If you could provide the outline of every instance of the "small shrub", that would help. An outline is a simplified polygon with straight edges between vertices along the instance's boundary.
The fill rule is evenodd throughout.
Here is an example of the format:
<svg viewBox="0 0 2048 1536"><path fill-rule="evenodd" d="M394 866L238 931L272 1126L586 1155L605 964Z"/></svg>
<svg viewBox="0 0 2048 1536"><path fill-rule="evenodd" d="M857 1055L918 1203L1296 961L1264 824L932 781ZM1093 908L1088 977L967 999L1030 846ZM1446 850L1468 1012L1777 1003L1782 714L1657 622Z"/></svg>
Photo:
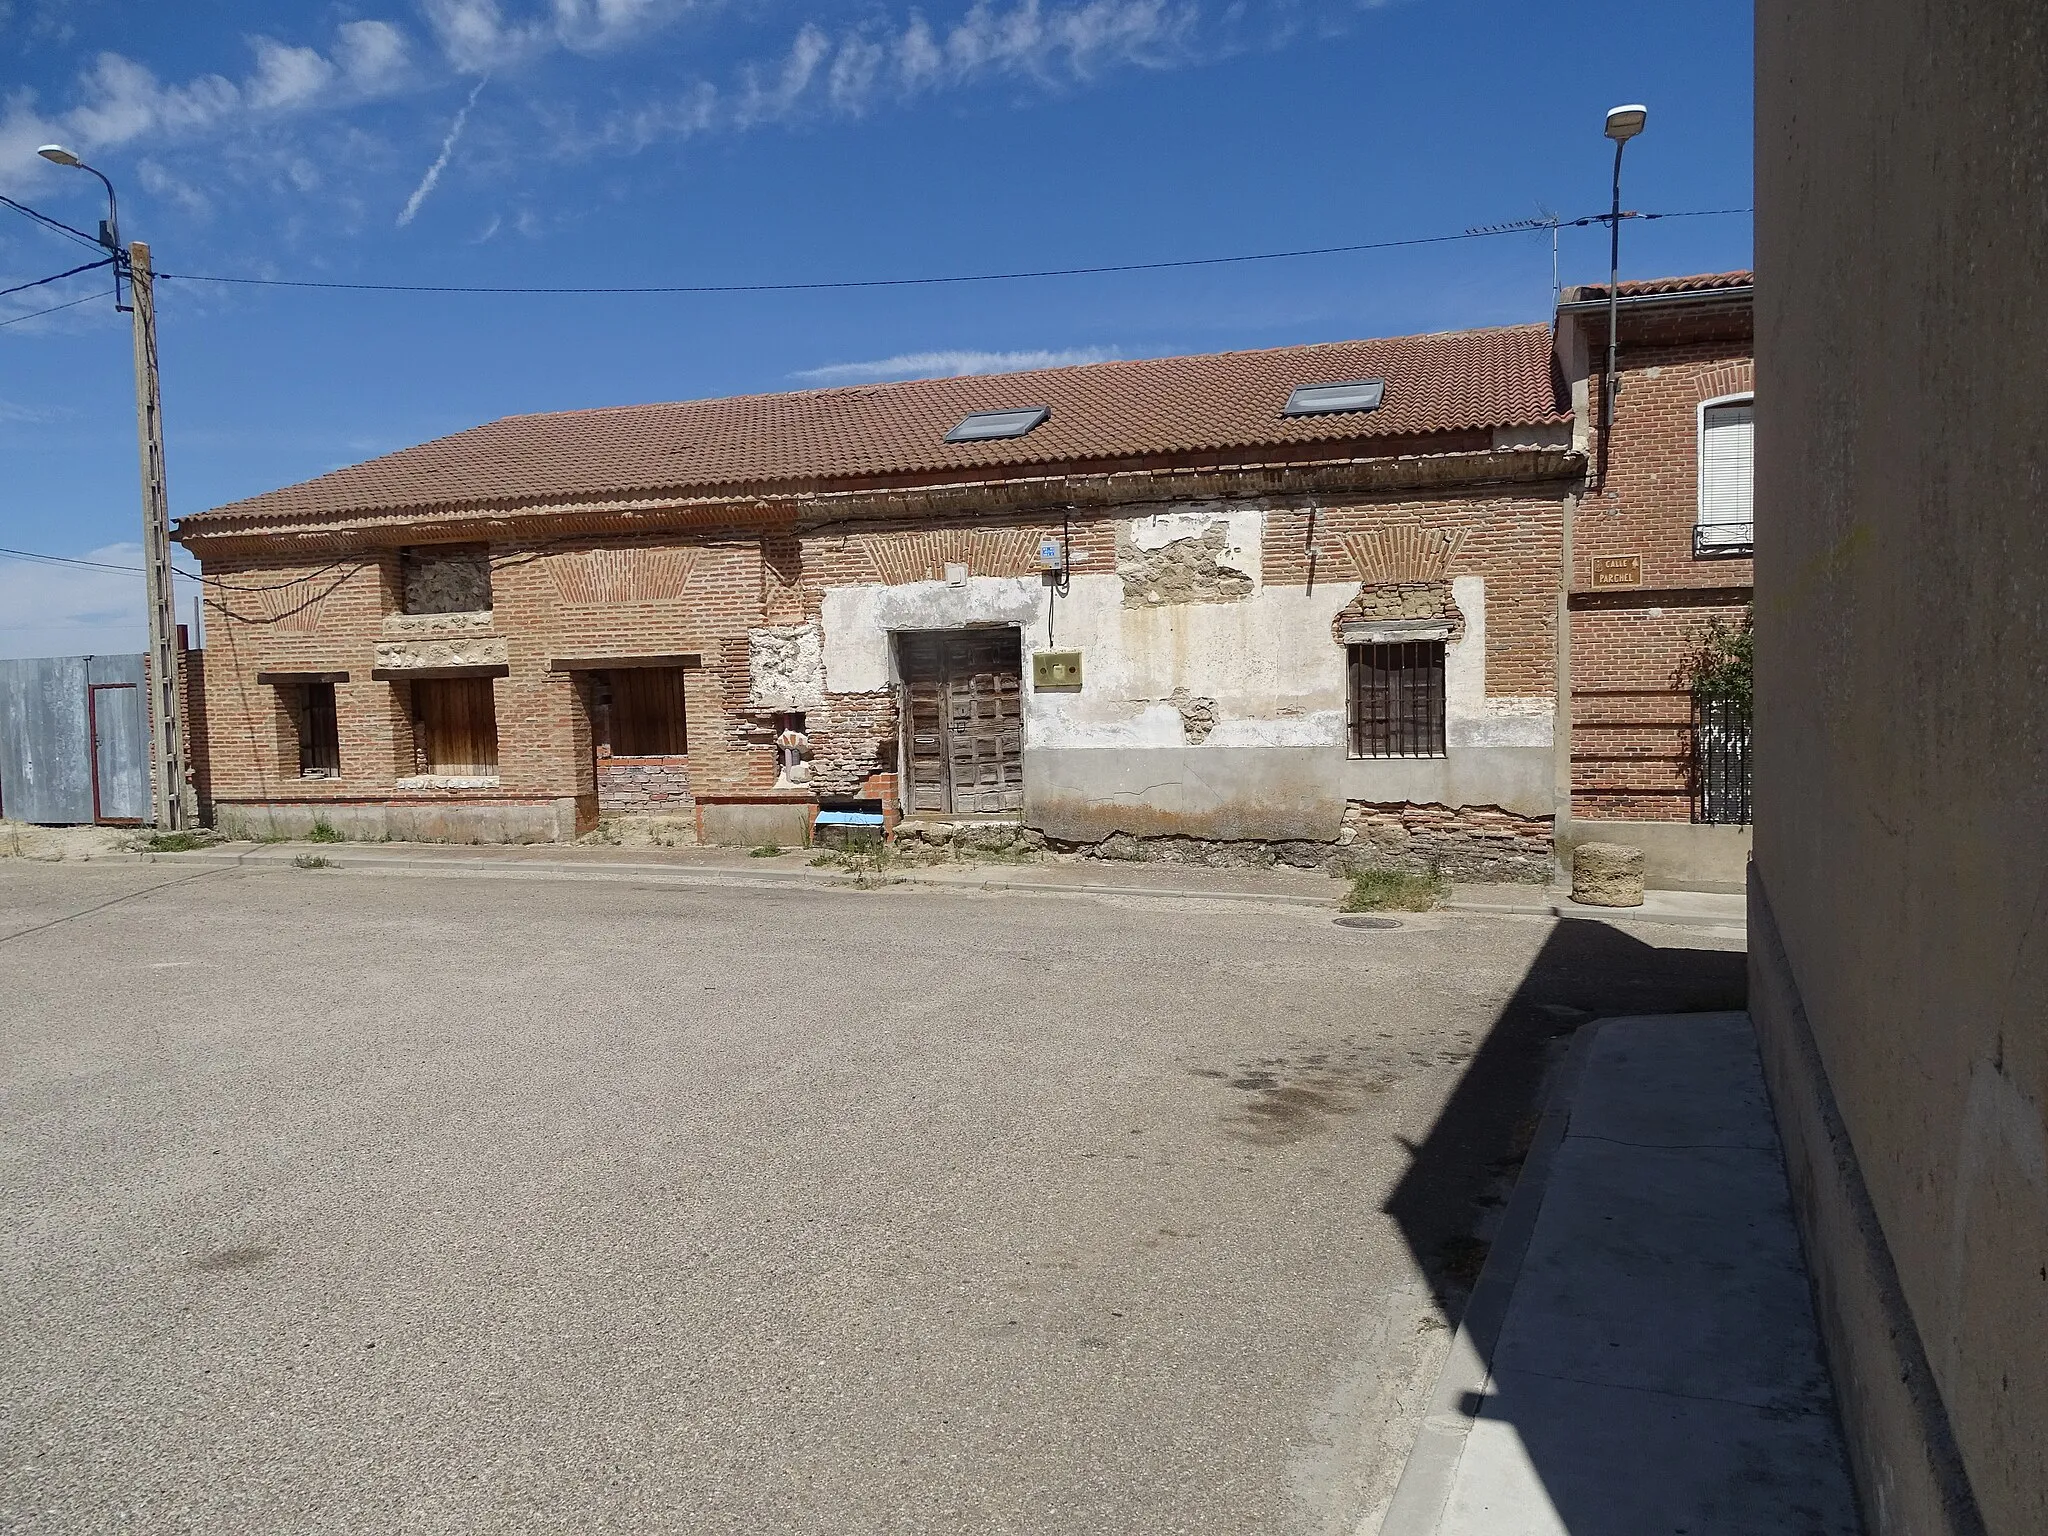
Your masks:
<svg viewBox="0 0 2048 1536"><path fill-rule="evenodd" d="M317 819L304 840L310 842L324 844L340 843L346 841L345 836L324 819Z"/></svg>
<svg viewBox="0 0 2048 1536"><path fill-rule="evenodd" d="M1754 641L1752 613L1748 611L1733 625L1715 616L1694 637L1691 650L1681 663L1676 681L1688 689L1701 704L1733 709L1746 717L1753 712L1753 663Z"/></svg>
<svg viewBox="0 0 2048 1536"><path fill-rule="evenodd" d="M907 862L886 845L877 844L822 851L810 860L812 867L836 867L854 876L854 882L857 887L867 890L888 882L883 877L893 867Z"/></svg>
<svg viewBox="0 0 2048 1536"><path fill-rule="evenodd" d="M138 851L150 853L178 853L198 850L212 845L217 839L212 833L202 830L183 830L171 832L152 832L143 834L137 844Z"/></svg>
<svg viewBox="0 0 2048 1536"><path fill-rule="evenodd" d="M292 860L294 868L310 870L319 869L332 869L338 867L333 860L320 855L310 854L301 854Z"/></svg>
<svg viewBox="0 0 2048 1536"><path fill-rule="evenodd" d="M750 857L759 858L768 858L781 856L785 850L779 846L771 843L758 846L750 850Z"/></svg>
<svg viewBox="0 0 2048 1536"><path fill-rule="evenodd" d="M1429 911L1448 894L1448 883L1436 873L1421 874L1391 869L1358 870L1352 877L1351 888L1342 902L1342 911L1355 913L1380 910Z"/></svg>

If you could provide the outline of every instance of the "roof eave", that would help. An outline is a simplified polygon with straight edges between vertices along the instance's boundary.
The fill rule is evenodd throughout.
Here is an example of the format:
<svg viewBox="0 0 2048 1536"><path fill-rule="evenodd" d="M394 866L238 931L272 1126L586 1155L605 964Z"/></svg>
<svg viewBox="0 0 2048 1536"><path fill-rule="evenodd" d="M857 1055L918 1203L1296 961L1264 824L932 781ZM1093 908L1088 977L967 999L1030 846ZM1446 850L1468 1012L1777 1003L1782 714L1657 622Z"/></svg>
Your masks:
<svg viewBox="0 0 2048 1536"><path fill-rule="evenodd" d="M1753 301L1754 283L1735 287L1694 290L1665 294L1624 294L1615 302L1621 310L1688 307L1714 303L1749 302ZM1558 315L1604 313L1610 308L1610 299L1603 297L1562 302L1557 307Z"/></svg>

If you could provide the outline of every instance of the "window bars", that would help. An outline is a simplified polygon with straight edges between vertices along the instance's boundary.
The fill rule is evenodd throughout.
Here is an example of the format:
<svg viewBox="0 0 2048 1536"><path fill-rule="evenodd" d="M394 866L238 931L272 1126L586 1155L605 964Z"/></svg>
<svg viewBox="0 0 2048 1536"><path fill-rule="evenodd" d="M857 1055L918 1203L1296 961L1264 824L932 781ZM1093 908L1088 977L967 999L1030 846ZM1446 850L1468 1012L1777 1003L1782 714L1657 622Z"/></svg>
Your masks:
<svg viewBox="0 0 2048 1536"><path fill-rule="evenodd" d="M1351 755L1356 758L1432 758L1445 756L1445 642L1438 640L1356 644L1349 647Z"/></svg>
<svg viewBox="0 0 2048 1536"><path fill-rule="evenodd" d="M1692 757L1693 821L1702 824L1748 825L1752 821L1750 759L1752 723L1751 711L1738 700L1703 700L1695 697L1693 705Z"/></svg>

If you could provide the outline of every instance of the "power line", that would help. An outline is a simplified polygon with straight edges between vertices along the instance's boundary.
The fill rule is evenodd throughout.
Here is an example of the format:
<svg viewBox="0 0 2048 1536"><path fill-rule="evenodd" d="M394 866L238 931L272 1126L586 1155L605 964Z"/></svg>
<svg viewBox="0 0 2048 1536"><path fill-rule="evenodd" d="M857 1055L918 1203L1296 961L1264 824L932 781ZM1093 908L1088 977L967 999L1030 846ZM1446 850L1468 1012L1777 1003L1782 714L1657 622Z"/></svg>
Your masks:
<svg viewBox="0 0 2048 1536"><path fill-rule="evenodd" d="M349 576L372 563L355 557L344 557L282 582L260 585L248 585L229 579L173 567L174 573L180 578L219 588L229 593L255 595L285 590L306 584L346 565L350 566ZM145 574L145 568L1 547L0 558L113 571L129 574Z"/></svg>
<svg viewBox="0 0 2048 1536"><path fill-rule="evenodd" d="M108 257L98 261L81 265L54 275L5 288L0 290L0 298L9 295L62 280L66 278L113 264L115 258Z"/></svg>
<svg viewBox="0 0 2048 1536"><path fill-rule="evenodd" d="M24 561L90 568L142 575L144 568L8 548L0 548L0 557ZM197 580L205 579L196 573L178 570L177 574L188 579Z"/></svg>
<svg viewBox="0 0 2048 1536"><path fill-rule="evenodd" d="M1532 221L1526 225L1481 227L1451 234L1279 251L1130 263L934 276L739 284L518 286L347 282L320 280L262 278L162 272L155 275L164 280L335 291L530 296L618 295L625 296L738 294L829 291L989 283L1051 278L1138 273L1287 260L1436 245L1526 232L1533 227L1549 228L1547 221ZM1644 219L1722 216L1754 211L1731 208L1628 215ZM1605 221L1606 215L1559 222L1569 228Z"/></svg>
<svg viewBox="0 0 2048 1536"><path fill-rule="evenodd" d="M0 194L0 204L12 209L51 230L95 249L105 249L98 240L75 228L13 199Z"/></svg>
<svg viewBox="0 0 2048 1536"><path fill-rule="evenodd" d="M96 291L78 298L42 309L0 320L0 326L11 325L50 314L88 302L96 298L114 296L111 291L104 293Z"/></svg>

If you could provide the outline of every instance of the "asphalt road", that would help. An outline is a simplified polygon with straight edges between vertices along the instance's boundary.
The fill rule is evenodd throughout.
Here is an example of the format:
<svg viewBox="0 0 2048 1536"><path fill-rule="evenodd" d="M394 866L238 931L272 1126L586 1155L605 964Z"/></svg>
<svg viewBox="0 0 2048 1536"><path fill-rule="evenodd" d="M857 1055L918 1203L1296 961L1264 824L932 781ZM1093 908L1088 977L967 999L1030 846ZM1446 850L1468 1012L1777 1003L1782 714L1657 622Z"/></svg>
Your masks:
<svg viewBox="0 0 2048 1536"><path fill-rule="evenodd" d="M1406 918L1397 930L1343 929L1315 909L944 891L707 889L610 882L0 862L0 1527L32 1530L1214 1533L1370 1531L1412 1437L1416 1411L1560 1038L1589 1014L1740 1005L1738 935L1458 914Z"/></svg>

